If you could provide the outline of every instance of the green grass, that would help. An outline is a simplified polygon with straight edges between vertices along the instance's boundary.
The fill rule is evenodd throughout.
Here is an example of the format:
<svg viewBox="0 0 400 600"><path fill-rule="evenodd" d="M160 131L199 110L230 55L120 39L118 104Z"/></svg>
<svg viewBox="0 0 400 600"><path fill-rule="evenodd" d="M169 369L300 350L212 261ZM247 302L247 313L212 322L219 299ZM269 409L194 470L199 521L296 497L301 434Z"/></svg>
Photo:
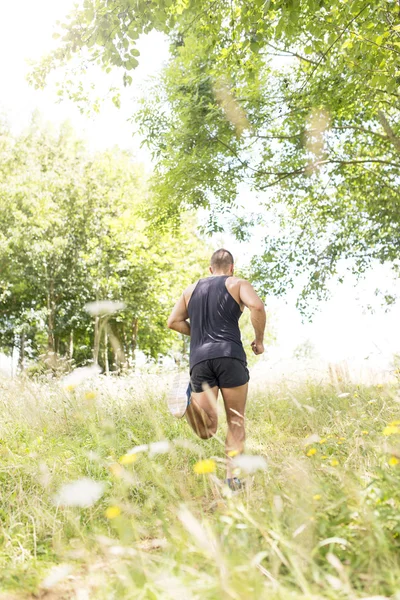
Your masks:
<svg viewBox="0 0 400 600"><path fill-rule="evenodd" d="M162 379L140 383L129 379L99 383L92 398L88 387L66 393L58 383L41 384L30 381L0 382L0 585L0 598L28 598L42 589L43 581L56 565L67 565L71 575L54 584L51 598L138 599L262 599L275 600L328 598L334 600L384 596L393 598L400 587L400 465L389 465L390 458L400 455L400 435L384 436L384 426L400 417L400 407L395 386L358 387L303 384L297 389L283 385L250 392L247 413L247 453L266 456L269 470L246 476L246 490L234 495L219 482L224 478L223 444L225 428L223 417L217 437L206 442L196 438L184 420L174 421L165 407ZM105 484L103 496L89 508L55 506L54 496L64 484L85 477ZM169 452L152 456L147 452L138 453L136 462L122 466L118 460L134 446L170 439ZM202 458L214 458L217 468L216 474L196 475L192 468ZM114 518L106 518L108 507L121 512Z"/></svg>

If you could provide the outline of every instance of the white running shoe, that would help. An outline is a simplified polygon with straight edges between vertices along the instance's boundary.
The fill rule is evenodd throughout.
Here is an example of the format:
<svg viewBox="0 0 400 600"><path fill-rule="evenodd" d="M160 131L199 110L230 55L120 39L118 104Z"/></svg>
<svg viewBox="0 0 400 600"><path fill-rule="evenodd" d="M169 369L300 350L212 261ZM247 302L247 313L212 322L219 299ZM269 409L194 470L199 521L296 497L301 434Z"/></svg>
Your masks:
<svg viewBox="0 0 400 600"><path fill-rule="evenodd" d="M187 408L190 404L192 390L190 380L188 384L187 376L183 373L178 373L174 378L173 384L168 393L167 400L168 407L172 415L177 418L181 418L185 415Z"/></svg>

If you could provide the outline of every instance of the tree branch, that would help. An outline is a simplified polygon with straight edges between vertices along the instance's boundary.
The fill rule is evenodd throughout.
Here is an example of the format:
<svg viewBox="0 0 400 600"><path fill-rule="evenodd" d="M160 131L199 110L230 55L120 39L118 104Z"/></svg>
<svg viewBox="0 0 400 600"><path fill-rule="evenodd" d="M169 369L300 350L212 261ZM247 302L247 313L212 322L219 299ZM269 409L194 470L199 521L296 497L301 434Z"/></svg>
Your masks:
<svg viewBox="0 0 400 600"><path fill-rule="evenodd" d="M390 124L382 110L378 110L378 118L384 130L387 135L387 137L396 149L400 153L400 138L396 136Z"/></svg>

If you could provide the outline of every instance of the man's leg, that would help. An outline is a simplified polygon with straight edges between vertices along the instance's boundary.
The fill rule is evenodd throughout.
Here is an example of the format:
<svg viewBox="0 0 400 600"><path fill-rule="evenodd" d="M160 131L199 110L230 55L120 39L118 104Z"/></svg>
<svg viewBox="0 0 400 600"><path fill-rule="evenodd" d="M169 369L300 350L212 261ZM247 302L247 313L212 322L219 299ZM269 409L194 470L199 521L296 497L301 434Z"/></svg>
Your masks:
<svg viewBox="0 0 400 600"><path fill-rule="evenodd" d="M187 420L196 434L203 439L208 439L216 433L218 425L217 405L218 387L212 387L200 393L192 392L190 405L189 405L185 414Z"/></svg>
<svg viewBox="0 0 400 600"><path fill-rule="evenodd" d="M221 390L224 402L227 420L228 429L225 446L226 452L228 457L230 452L235 453L242 453L244 448L245 436L245 420L244 415L248 389L248 383L241 386L230 388L222 388ZM227 469L227 478L232 479L232 466L230 458L228 458Z"/></svg>

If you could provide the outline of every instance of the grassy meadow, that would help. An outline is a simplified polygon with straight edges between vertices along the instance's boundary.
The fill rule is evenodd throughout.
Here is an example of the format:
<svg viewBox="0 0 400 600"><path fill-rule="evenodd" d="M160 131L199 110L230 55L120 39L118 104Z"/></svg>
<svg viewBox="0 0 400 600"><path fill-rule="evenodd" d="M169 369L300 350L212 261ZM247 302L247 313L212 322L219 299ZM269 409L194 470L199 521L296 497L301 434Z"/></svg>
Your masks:
<svg viewBox="0 0 400 600"><path fill-rule="evenodd" d="M267 469L259 459L248 459L241 469L247 485L243 492L233 493L224 485L224 415L217 437L206 442L196 438L184 420L176 421L169 415L165 402L165 382L160 375L115 380L103 378L65 391L60 382L39 383L28 380L0 380L0 600L12 600L21 598L182 600L257 599L280 600L380 598L400 598L400 404L397 385L389 384L364 387L348 383L300 383L298 388L282 383L251 389L248 402L246 454L266 457Z"/></svg>

